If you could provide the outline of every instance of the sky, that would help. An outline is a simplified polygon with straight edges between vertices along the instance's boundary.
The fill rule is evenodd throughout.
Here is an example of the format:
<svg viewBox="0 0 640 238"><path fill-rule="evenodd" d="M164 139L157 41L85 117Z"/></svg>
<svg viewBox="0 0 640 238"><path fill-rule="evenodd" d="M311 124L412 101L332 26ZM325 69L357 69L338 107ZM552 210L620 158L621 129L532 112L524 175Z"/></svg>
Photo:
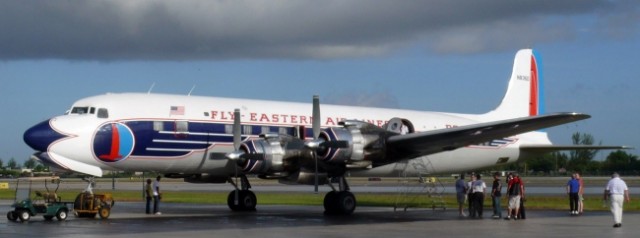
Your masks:
<svg viewBox="0 0 640 238"><path fill-rule="evenodd" d="M497 106L505 92L515 53L522 48L535 48L542 57L547 112L575 111L592 115L591 119L547 129L554 144L571 144L571 135L576 132L588 133L604 145L624 145L640 147L640 59L640 2L631 0L518 0L490 0L482 1L448 0L400 1L370 0L301 1L296 0L242 1L210 0L96 0L92 1L0 1L0 157L6 163L11 157L22 163L34 152L22 141L24 131L37 123L62 114L78 99L109 92L145 92L199 95L308 102L315 93L326 103L462 113L483 113ZM603 159L609 152L600 152L597 158ZM627 151L638 156L639 150L635 149Z"/></svg>

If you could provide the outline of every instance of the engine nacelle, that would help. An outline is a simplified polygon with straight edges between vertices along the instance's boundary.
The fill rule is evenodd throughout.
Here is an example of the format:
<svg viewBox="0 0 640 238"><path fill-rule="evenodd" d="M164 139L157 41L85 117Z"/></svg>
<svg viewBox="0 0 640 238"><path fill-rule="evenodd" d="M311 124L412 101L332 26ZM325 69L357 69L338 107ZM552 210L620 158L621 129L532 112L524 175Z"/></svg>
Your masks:
<svg viewBox="0 0 640 238"><path fill-rule="evenodd" d="M244 173L258 174L265 178L279 178L288 176L293 172L299 170L300 166L300 161L309 160L313 159L311 151L305 147L303 141L297 138L287 135L268 134L260 136L263 138L243 142L240 148L245 154L251 154L258 155L258 158L250 158L242 161L240 165Z"/></svg>
<svg viewBox="0 0 640 238"><path fill-rule="evenodd" d="M384 158L384 142L387 131L374 125L360 121L347 120L339 123L344 127L328 128L321 132L320 138L328 142L337 141L345 141L349 145L345 148L341 148L326 146L320 149L318 153L321 160L328 163L363 164L368 164L361 162L368 161L376 161Z"/></svg>

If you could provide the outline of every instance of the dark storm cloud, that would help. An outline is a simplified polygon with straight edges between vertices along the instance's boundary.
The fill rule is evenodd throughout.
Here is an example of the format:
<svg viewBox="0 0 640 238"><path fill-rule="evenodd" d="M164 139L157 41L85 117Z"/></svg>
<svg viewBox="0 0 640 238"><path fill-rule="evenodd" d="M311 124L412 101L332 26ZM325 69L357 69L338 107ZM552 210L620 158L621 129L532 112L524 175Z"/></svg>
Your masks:
<svg viewBox="0 0 640 238"><path fill-rule="evenodd" d="M579 29L566 18L583 14L600 14L601 18L620 16L612 11L625 11L626 8L617 7L617 1L599 0L516 1L500 0L474 1L458 0L403 1L348 0L330 1L297 1L281 0L259 1L160 0L150 1L121 0L101 1L0 1L0 60L29 59L114 60L180 60L258 58L282 58L325 59L379 55L415 45L443 53L464 53L516 48L536 43L568 39ZM605 24L616 24L615 18Z"/></svg>

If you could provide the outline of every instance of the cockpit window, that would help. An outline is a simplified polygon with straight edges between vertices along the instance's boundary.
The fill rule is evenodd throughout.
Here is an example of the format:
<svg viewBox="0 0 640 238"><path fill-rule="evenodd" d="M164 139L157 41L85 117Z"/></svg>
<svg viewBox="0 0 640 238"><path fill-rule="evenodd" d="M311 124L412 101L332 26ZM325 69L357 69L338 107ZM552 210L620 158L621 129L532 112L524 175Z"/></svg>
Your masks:
<svg viewBox="0 0 640 238"><path fill-rule="evenodd" d="M71 111L71 114L84 114L88 113L89 107L73 107Z"/></svg>
<svg viewBox="0 0 640 238"><path fill-rule="evenodd" d="M99 108L98 110L97 117L100 118L108 118L109 116L108 110L105 108Z"/></svg>

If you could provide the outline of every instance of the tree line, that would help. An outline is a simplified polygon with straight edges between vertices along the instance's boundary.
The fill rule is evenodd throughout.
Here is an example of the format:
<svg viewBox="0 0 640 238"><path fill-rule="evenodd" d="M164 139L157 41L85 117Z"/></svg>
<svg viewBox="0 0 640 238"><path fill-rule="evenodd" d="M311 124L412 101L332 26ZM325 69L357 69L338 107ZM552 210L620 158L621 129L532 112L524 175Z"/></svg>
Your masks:
<svg viewBox="0 0 640 238"><path fill-rule="evenodd" d="M584 175L593 175L598 176L609 175L614 172L618 172L622 175L640 175L640 162L637 155L630 154L623 150L610 151L603 161L595 160L595 156L601 151L595 150L576 150L567 152L553 152L542 155L535 158L502 167L500 169L512 171L517 171L522 174L531 175L562 175L574 172L579 172ZM591 134L575 132L572 136L572 141L574 145L594 145L595 140Z"/></svg>

